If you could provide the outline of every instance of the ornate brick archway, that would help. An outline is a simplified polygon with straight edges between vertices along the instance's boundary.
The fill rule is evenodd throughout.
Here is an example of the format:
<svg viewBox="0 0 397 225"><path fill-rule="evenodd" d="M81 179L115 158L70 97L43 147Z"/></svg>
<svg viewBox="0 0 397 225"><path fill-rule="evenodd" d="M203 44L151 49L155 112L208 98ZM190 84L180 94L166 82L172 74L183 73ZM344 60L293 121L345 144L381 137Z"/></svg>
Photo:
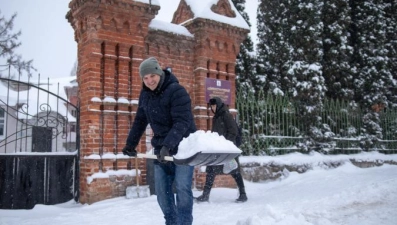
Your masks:
<svg viewBox="0 0 397 225"><path fill-rule="evenodd" d="M124 146L127 135L136 110L136 104L141 87L141 82L138 72L138 67L142 60L150 56L156 56L163 67L171 67L181 84L185 86L192 98L196 125L201 130L211 129L205 96L205 78L212 78L231 81L232 86L231 94L232 98L230 108L234 108L235 79L234 68L240 44L245 38L249 30L241 27L205 18L194 18L194 13L185 0L181 0L170 27L176 27L170 31L154 28L153 24L162 22L153 20L161 6L130 0L99 1L95 0L72 0L69 5L70 10L66 16L75 31L75 39L78 45L78 82L79 86L81 147L80 164L80 203L90 203L109 198L125 195L125 187L134 184L134 161L122 156L120 149ZM234 14L229 0L220 0L212 7L215 13L230 17ZM142 172L141 182L146 183L146 162L140 159L139 168ZM147 146L143 137L138 151L144 152ZM175 25L184 22L184 26Z"/></svg>

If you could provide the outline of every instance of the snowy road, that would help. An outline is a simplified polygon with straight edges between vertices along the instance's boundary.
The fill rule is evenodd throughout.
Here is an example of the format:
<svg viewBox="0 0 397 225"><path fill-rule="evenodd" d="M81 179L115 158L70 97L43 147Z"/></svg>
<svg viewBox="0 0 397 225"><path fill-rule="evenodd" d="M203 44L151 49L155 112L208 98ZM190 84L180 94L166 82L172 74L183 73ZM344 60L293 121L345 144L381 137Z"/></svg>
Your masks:
<svg viewBox="0 0 397 225"><path fill-rule="evenodd" d="M349 162L342 166L334 169L326 169L319 167L302 174L290 173L283 180L264 183L254 183L246 181L246 187L249 200L245 203L235 203L234 200L237 196L237 189L213 188L209 203L194 204L194 225L334 225L395 225L397 220L397 165L387 165L364 169L356 167ZM91 225L141 225L164 224L161 212L157 204L155 196L151 196L147 198L133 199L127 199L123 197L107 200L90 205L83 205L70 202L54 206L37 205L33 210L0 210L0 225L74 225L78 224ZM202 192L194 191L194 195L197 196Z"/></svg>

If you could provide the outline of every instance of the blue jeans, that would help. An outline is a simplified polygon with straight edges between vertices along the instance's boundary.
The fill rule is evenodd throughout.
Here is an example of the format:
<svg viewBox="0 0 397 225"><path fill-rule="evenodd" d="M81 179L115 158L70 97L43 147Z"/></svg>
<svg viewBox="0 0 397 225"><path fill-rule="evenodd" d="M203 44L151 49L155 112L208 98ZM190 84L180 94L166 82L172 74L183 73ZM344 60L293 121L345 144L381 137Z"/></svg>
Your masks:
<svg viewBox="0 0 397 225"><path fill-rule="evenodd" d="M192 213L193 209L193 197L192 190L193 166L184 166L176 165L172 162L162 163L155 161L154 164L155 189L157 197L157 200L162 211L167 225L191 225L193 221L193 217ZM173 191L173 184L175 181L176 201Z"/></svg>

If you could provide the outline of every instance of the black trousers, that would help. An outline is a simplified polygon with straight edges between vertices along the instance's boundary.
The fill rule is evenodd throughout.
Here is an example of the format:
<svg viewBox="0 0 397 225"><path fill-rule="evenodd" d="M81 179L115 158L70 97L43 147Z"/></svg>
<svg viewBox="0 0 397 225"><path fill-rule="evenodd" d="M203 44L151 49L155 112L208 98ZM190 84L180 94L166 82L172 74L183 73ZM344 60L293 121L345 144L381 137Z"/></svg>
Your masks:
<svg viewBox="0 0 397 225"><path fill-rule="evenodd" d="M215 180L216 175L220 175L223 174L223 165L219 165L221 166L207 166L206 171L206 182L205 182L203 194L208 196L210 192L212 187ZM239 189L240 193L241 194L245 194L245 189L244 182L242 176L240 172L240 165L238 159L239 158L236 158L237 164L238 162L238 167L234 170L230 172L230 174L234 179Z"/></svg>

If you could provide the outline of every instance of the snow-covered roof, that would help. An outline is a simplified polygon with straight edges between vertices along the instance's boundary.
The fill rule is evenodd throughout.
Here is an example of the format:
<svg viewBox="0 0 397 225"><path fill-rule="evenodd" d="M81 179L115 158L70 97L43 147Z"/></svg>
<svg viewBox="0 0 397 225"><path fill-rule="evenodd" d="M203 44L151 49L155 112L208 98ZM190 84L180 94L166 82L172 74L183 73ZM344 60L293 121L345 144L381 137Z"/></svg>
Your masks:
<svg viewBox="0 0 397 225"><path fill-rule="evenodd" d="M136 2L140 2L148 4L160 6L159 1L157 0L133 0Z"/></svg>
<svg viewBox="0 0 397 225"><path fill-rule="evenodd" d="M155 19L154 19L150 22L149 27L150 29L159 30L161 30L179 35L182 35L190 37L194 37L194 35L192 34L183 26L167 22Z"/></svg>
<svg viewBox="0 0 397 225"><path fill-rule="evenodd" d="M181 0L181 2L184 1L190 8L193 14L193 17L186 21L184 21L180 24L174 24L169 22L156 19L153 19L149 25L149 29L160 30L179 35L183 35L189 37L195 36L189 32L183 25L185 23L189 21L193 20L197 18L203 18L212 20L249 30L250 28L247 23L235 7L231 0ZM217 5L221 1L225 1L230 5L230 9L235 13L235 17L230 17L219 14L211 10L213 5ZM151 3L153 5L160 5L160 11L162 10L161 6L157 0L152 0ZM137 1L149 4L149 0L135 0Z"/></svg>
<svg viewBox="0 0 397 225"><path fill-rule="evenodd" d="M247 23L235 7L232 1L230 0L226 0L224 1L228 1L231 8L234 12L236 16L236 17L233 18L218 14L212 11L211 8L212 6L217 4L217 3L222 0L184 0L190 8L193 14L194 14L194 18L192 19L199 18L203 18L212 20L220 22L245 29L250 29L249 25Z"/></svg>

